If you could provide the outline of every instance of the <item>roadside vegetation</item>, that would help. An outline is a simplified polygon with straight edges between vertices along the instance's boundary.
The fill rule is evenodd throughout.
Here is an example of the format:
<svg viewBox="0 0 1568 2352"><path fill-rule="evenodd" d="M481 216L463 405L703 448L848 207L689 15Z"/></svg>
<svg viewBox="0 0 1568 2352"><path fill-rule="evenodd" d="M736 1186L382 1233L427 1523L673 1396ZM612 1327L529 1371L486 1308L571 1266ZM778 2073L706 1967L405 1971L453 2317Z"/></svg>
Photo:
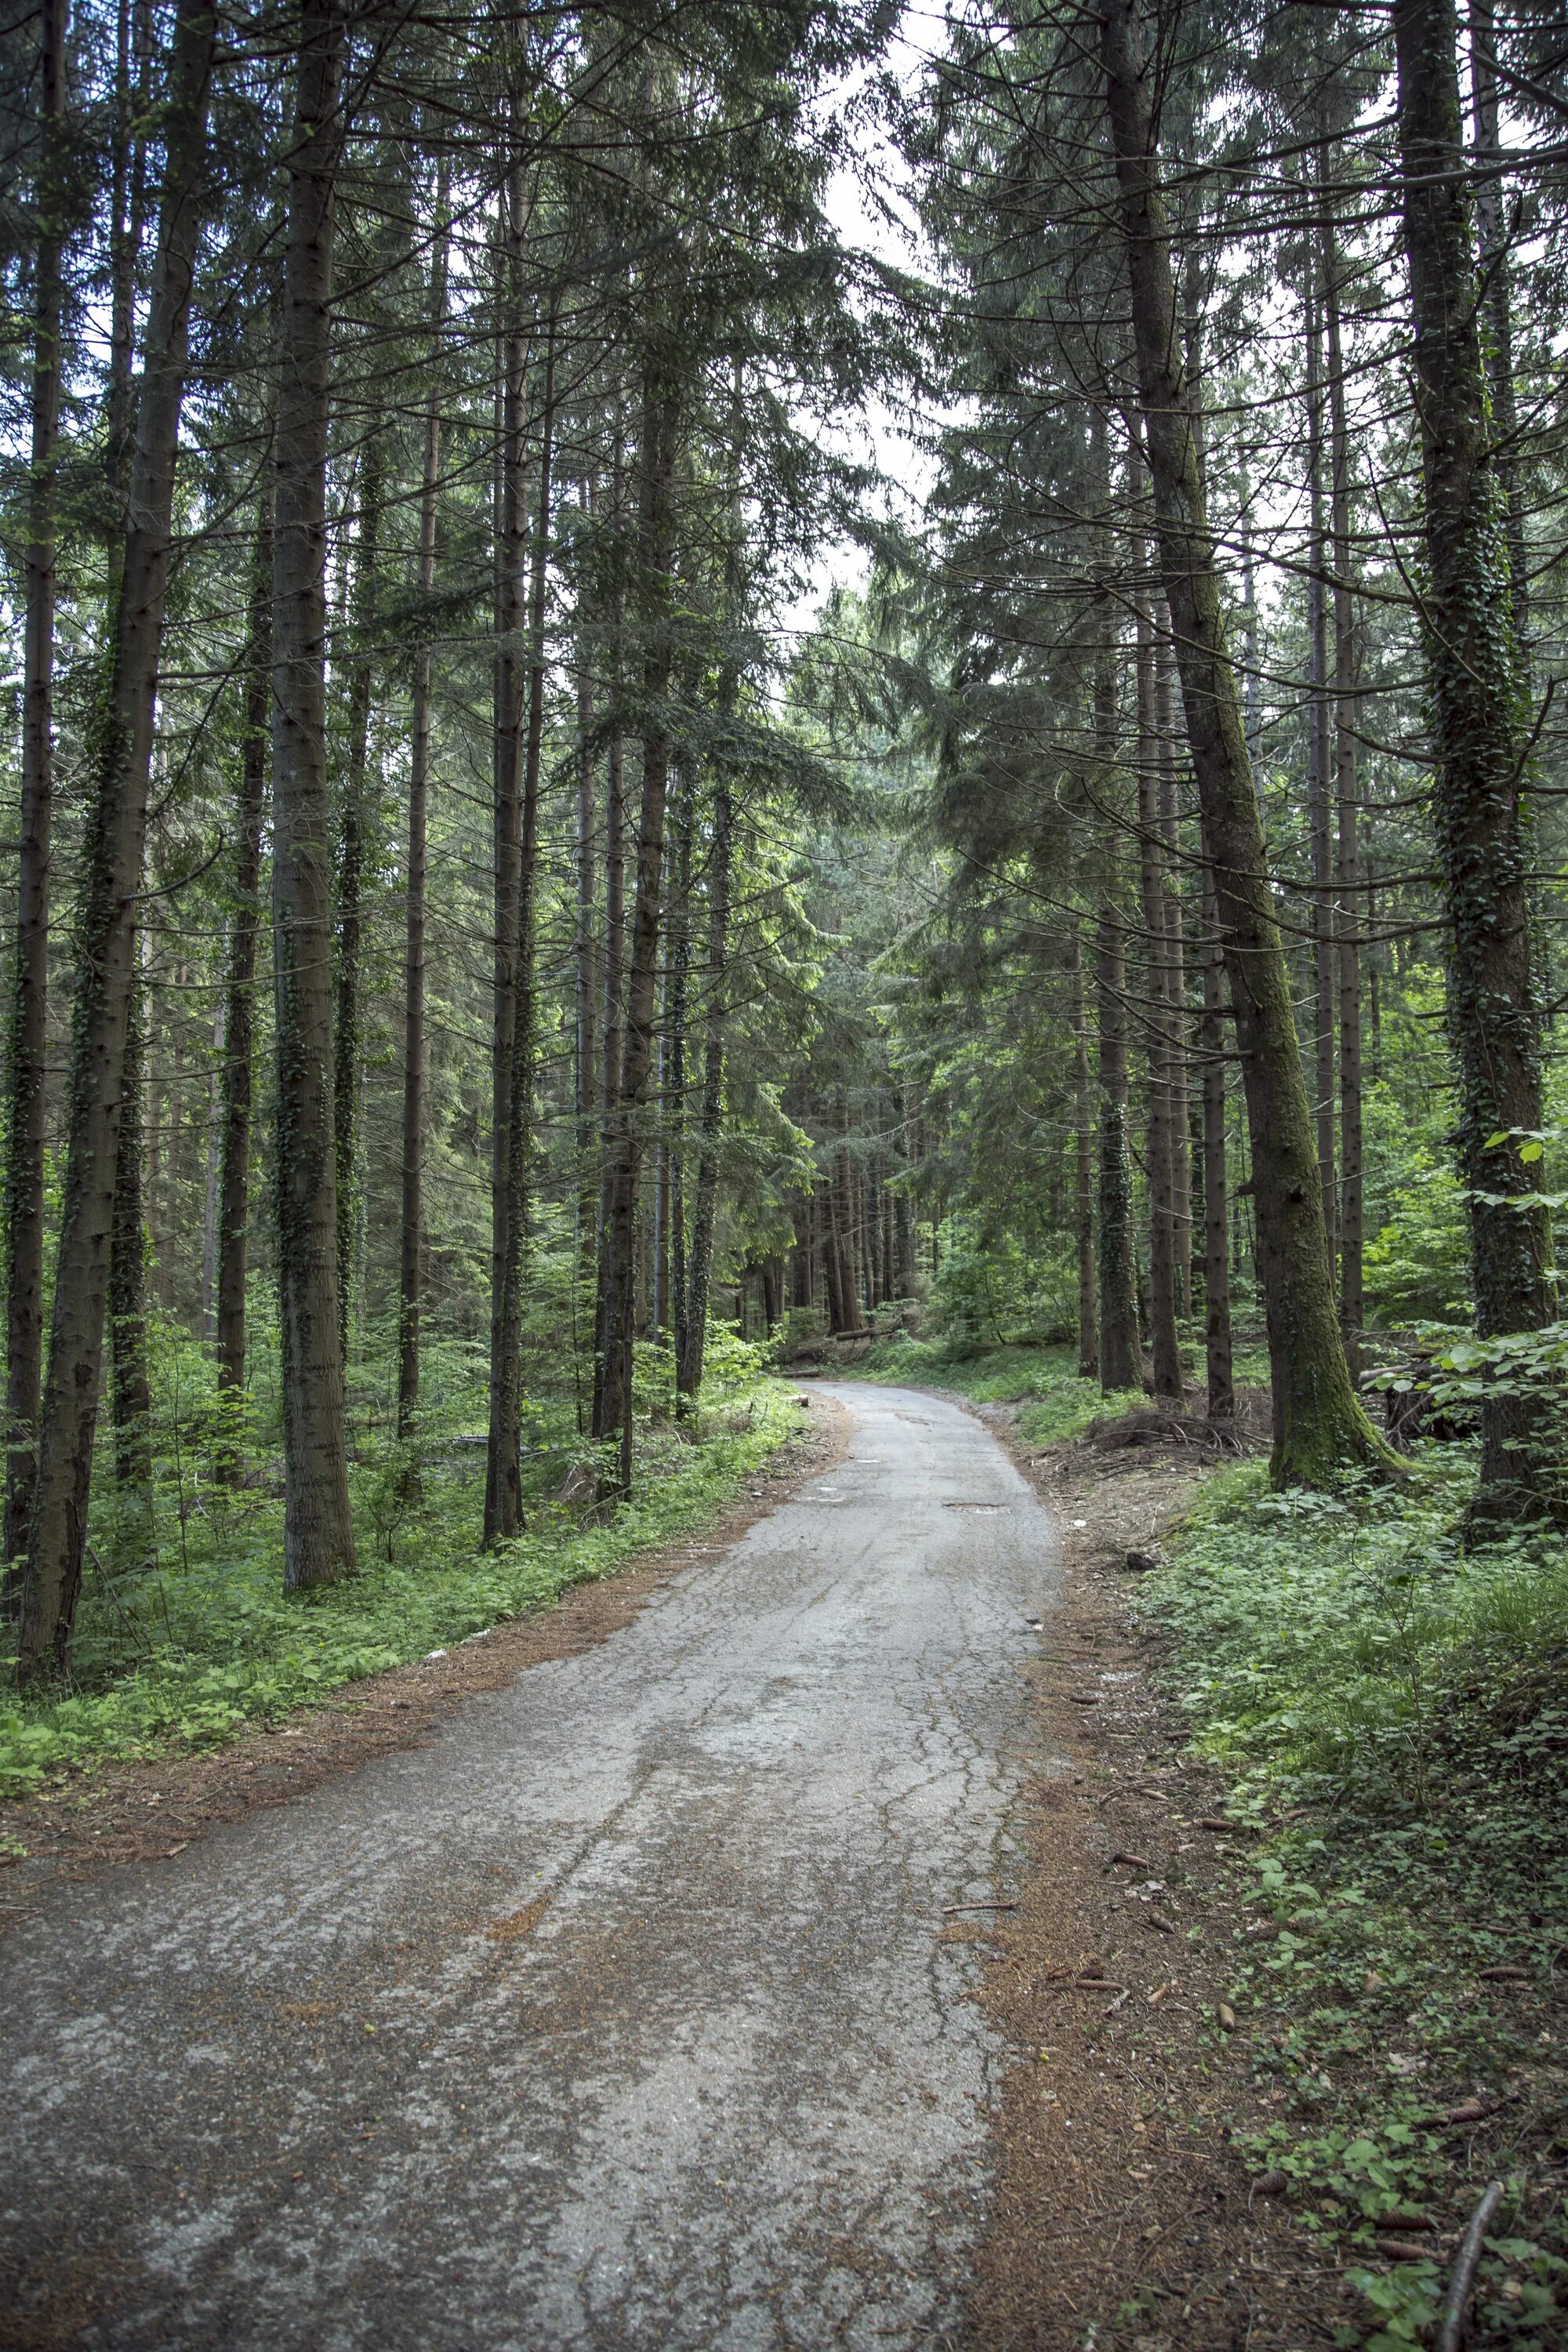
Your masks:
<svg viewBox="0 0 1568 2352"><path fill-rule="evenodd" d="M1559 1982L1568 1942L1568 1565L1557 1533L1536 1527L1480 1546L1465 1540L1477 1470L1471 1446L1424 1444L1398 1482L1349 1478L1330 1493L1268 1494L1255 1463L1212 1476L1142 1604L1170 1641L1168 1680L1189 1718L1194 1746L1232 1776L1231 1811L1258 1833L1245 1891L1258 1921L1234 1982L1237 2031L1279 2119L1245 2144L1257 2174L1290 2199L1304 2227L1333 2240L1379 2320L1374 2352L1428 2340L1445 2265L1420 2251L1420 2221L1461 2221L1494 2168L1507 2193L1481 2270L1479 2342L1561 2346L1568 2235L1560 2210L1566 2074ZM1466 2131L1497 2114L1489 2149L1461 2160Z"/></svg>
<svg viewBox="0 0 1568 2352"><path fill-rule="evenodd" d="M236 1436L199 1352L176 1328L158 1326L151 1476L137 1486L134 1519L120 1511L109 1481L78 1617L71 1683L16 1696L0 1709L0 1797L20 1796L79 1766L162 1748L216 1746L247 1723L275 1721L348 1684L483 1633L703 1524L800 1425L795 1397L763 1370L763 1352L720 1326L710 1332L699 1410L677 1422L668 1351L644 1346L637 1354L635 1496L616 1503L590 1505L595 1447L578 1434L574 1396L542 1382L531 1386L523 1532L504 1544L482 1549L485 1391L481 1353L452 1342L427 1352L427 1414L417 1448L397 1445L384 1396L368 1377L355 1393L353 1501L363 1536L357 1576L305 1594L284 1592L280 1572L282 1517L277 1431L252 1418L244 1437L253 1473L244 1486L211 1475L215 1450Z"/></svg>

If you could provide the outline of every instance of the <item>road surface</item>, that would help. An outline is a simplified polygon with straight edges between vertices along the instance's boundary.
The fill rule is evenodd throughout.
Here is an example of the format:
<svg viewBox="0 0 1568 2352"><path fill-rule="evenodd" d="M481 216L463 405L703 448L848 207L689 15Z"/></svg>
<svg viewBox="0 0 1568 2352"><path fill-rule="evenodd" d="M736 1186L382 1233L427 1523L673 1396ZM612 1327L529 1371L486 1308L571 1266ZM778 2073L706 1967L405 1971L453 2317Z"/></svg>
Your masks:
<svg viewBox="0 0 1568 2352"><path fill-rule="evenodd" d="M833 1391L854 1418L848 1454L717 1559L680 1575L611 1639L461 1706L427 1748L384 1757L295 1801L216 1832L175 1859L52 1890L0 1949L7 2084L0 2116L0 2299L33 2315L3 2342L232 2352L554 2352L584 2346L733 2352L961 2344L968 2265L987 2212L987 2114L1000 2054L971 1999L974 1948L942 1937L943 1906L994 1895L1010 1868L1005 1811L1024 1765L1025 1664L1056 1578L1047 1517L987 1431L959 1408L915 1391L853 1386Z"/></svg>

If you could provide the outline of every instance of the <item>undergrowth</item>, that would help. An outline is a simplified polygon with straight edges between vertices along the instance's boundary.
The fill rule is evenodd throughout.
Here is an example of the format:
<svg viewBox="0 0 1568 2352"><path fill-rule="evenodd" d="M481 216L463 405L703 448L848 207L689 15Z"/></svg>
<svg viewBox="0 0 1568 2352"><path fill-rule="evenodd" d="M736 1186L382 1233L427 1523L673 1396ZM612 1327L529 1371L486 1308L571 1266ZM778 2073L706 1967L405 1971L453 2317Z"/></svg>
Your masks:
<svg viewBox="0 0 1568 2352"><path fill-rule="evenodd" d="M479 1549L484 1454L458 1426L426 1444L416 1501L390 1448L368 1449L354 1475L361 1570L340 1584L294 1595L281 1591L281 1505L272 1486L235 1488L201 1475L198 1433L187 1430L175 1480L165 1448L144 1516L117 1526L106 1511L98 1517L68 1685L0 1706L0 1796L17 1797L84 1764L168 1747L216 1745L247 1721L273 1720L345 1685L476 1635L701 1524L800 1424L792 1392L759 1375L758 1351L719 1331L699 1423L681 1433L661 1419L660 1365L639 1364L639 1399L650 1409L638 1432L635 1499L595 1519L552 1499L569 1448L536 1444L527 1468L531 1492L526 1533L494 1553Z"/></svg>
<svg viewBox="0 0 1568 2352"><path fill-rule="evenodd" d="M1400 1483L1350 1481L1334 1495L1268 1494L1262 1465L1250 1464L1211 1479L1145 1604L1173 1639L1172 1675L1198 1749L1234 1777L1233 1812L1262 1833L1247 1894L1258 1916L1236 1969L1232 2003L1272 2121L1244 2143L1255 2168L1281 2179L1305 2227L1338 2249L1374 2316L1373 2333L1349 2328L1340 2340L1384 2352L1429 2341L1441 2279L1436 2260L1380 2261L1378 2224L1405 2213L1458 2225L1495 2167L1510 2197L1483 2264L1473 2342L1541 2352L1568 2343L1568 2320L1556 2299L1568 2271L1560 2195L1568 2136L1554 1974L1568 1940L1568 1558L1560 1538L1538 1535L1466 1550L1459 1527L1474 1474L1464 1448L1428 1447ZM1479 2151L1444 2119L1455 2106L1502 2098L1500 2150Z"/></svg>

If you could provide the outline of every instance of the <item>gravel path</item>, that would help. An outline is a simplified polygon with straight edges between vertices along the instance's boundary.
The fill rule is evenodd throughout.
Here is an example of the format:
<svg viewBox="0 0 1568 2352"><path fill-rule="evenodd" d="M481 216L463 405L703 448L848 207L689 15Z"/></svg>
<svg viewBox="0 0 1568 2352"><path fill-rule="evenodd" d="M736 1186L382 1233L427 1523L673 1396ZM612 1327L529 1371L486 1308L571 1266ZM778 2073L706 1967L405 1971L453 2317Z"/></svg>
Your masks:
<svg viewBox="0 0 1568 2352"><path fill-rule="evenodd" d="M0 2005L9 2088L0 2111L0 2266L28 2344L491 2352L562 2347L897 2347L959 2341L971 2257L987 2211L987 2112L999 2052L968 1998L973 1948L941 1937L943 1905L986 1898L1009 1864L1004 1815L1021 1772L1028 1625L1056 1589L1048 1518L985 1429L956 1407L914 1391L852 1386L833 1391L854 1417L848 1454L721 1558L678 1578L627 1627L586 1654L538 1665L449 1717L436 1738L211 1836L174 1860L51 1891L5 1946Z"/></svg>

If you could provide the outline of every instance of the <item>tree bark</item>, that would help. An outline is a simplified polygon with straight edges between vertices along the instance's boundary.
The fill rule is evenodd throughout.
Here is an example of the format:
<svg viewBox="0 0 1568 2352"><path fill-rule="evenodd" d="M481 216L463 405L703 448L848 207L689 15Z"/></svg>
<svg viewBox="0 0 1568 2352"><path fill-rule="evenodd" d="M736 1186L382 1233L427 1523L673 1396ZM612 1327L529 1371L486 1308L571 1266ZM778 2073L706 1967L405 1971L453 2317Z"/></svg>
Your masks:
<svg viewBox="0 0 1568 2352"><path fill-rule="evenodd" d="M1171 1076L1172 1009L1165 906L1161 792L1165 714L1158 693L1152 626L1146 604L1141 602L1136 618L1137 746L1140 870L1146 975L1144 1024L1148 1087L1147 1179L1149 1218L1149 1312L1153 1394L1179 1404L1184 1388L1177 1323L1175 1181Z"/></svg>
<svg viewBox="0 0 1568 2352"><path fill-rule="evenodd" d="M645 375L642 411L640 530L643 582L642 778L637 843L636 880L620 1084L614 1118L606 1244L610 1257L601 1420L605 1435L619 1434L618 1491L630 1492L632 1471L632 1381L636 1301L636 1213L643 1156L642 1125L652 1067L666 811L671 746L666 706L670 681L670 572L674 553L674 484L679 412L677 395L651 362Z"/></svg>
<svg viewBox="0 0 1568 2352"><path fill-rule="evenodd" d="M624 1052L626 1003L625 844L626 784L624 740L617 727L611 734L606 755L606 791L602 1095L603 1113L600 1141L599 1202L595 1296L595 1354L593 1431L596 1438L605 1436L604 1391L613 1271L609 1215L613 1180L616 1108L619 1098Z"/></svg>
<svg viewBox="0 0 1568 2352"><path fill-rule="evenodd" d="M828 1335L835 1336L845 1328L841 1257L837 1229L837 1191L835 1169L821 1193L813 1197L819 1202L821 1261L827 1304Z"/></svg>
<svg viewBox="0 0 1568 2352"><path fill-rule="evenodd" d="M44 1315L46 1050L53 782L53 707L57 505L55 477L62 366L63 314L60 151L65 131L65 42L68 0L41 0L39 130L44 150L38 185L39 232L35 256L30 467L26 551L20 830L15 966L6 1077L5 1272L7 1303L6 1459L4 1561L12 1561L25 1549L35 1489ZM16 1587L6 1584L8 1614Z"/></svg>
<svg viewBox="0 0 1568 2352"><path fill-rule="evenodd" d="M1362 1332L1365 1320L1362 1026L1360 995L1360 880L1357 708L1358 654L1352 571L1350 444L1345 398L1337 241L1331 223L1323 228L1323 282L1328 349L1331 453L1331 536L1333 557L1333 734L1337 901L1334 928L1337 954L1340 1090L1340 1187L1341 1328L1352 1372L1359 1370Z"/></svg>
<svg viewBox="0 0 1568 2352"><path fill-rule="evenodd" d="M667 1060L664 1115L668 1171L667 1200L669 1322L679 1397L679 1370L686 1349L689 1315L685 1187L686 1142L687 1033L689 981L693 806L693 781L688 765L682 761L677 795L673 900L669 928L669 971L666 1009Z"/></svg>
<svg viewBox="0 0 1568 2352"><path fill-rule="evenodd" d="M1205 510L1194 418L1182 357L1166 223L1132 0L1103 0L1100 49L1120 193L1138 368L1164 586L1174 634L1188 737L1246 1084L1274 1404L1273 1477L1277 1485L1319 1484L1347 1465L1380 1458L1383 1452L1352 1388L1336 1322L1312 1122L1293 1018L1288 967L1274 912L1243 719L1226 643L1218 578Z"/></svg>
<svg viewBox="0 0 1568 2352"><path fill-rule="evenodd" d="M1075 1181L1074 1220L1077 1252L1079 1328L1079 1376L1085 1379L1099 1378L1099 1355L1093 1209L1094 1174L1093 1110L1081 943L1077 918L1070 920L1068 950L1073 1043L1074 1156Z"/></svg>
<svg viewBox="0 0 1568 2352"><path fill-rule="evenodd" d="M1167 615L1163 614L1155 646L1156 713L1160 751L1159 762L1160 898L1164 922L1165 1067L1170 1109L1174 1307L1179 1321L1190 1309L1193 1213L1186 1032L1186 963L1180 878L1180 820L1174 705L1173 656Z"/></svg>
<svg viewBox="0 0 1568 2352"><path fill-rule="evenodd" d="M1213 880L1205 870L1204 881L1203 1018L1202 1022L1206 1409L1210 1420L1233 1419L1235 1408L1230 1300L1226 1076L1222 1020L1224 1006L1224 959L1219 941Z"/></svg>
<svg viewBox="0 0 1568 2352"><path fill-rule="evenodd" d="M1143 1363L1139 1322L1128 1123L1125 934L1113 866L1102 887L1097 927L1096 958L1100 1153L1099 1176L1099 1273L1100 1301L1100 1379L1106 1394L1143 1386Z"/></svg>
<svg viewBox="0 0 1568 2352"><path fill-rule="evenodd" d="M625 688L624 567L617 544L611 630L610 684L614 717L606 744L602 1114L599 1150L598 1223L595 1301L595 1375L591 1428L596 1440L607 1434L604 1416L605 1371L614 1272L610 1234L610 1211L616 1149L615 1122L621 1085L626 1010L625 833L626 816L625 741L619 714ZM626 473L622 395L617 386L610 477L611 517L617 542L624 537L626 499Z"/></svg>
<svg viewBox="0 0 1568 2352"><path fill-rule="evenodd" d="M511 1066L509 1081L505 1176L505 1252L498 1327L498 1360L492 1361L485 1528L487 1544L508 1540L522 1529L521 1446L522 1313L529 1213L529 1165L531 1148L534 1075L534 947L541 768L546 672L545 623L549 534L551 526L555 323L552 312L547 336L539 457L537 531L530 562L528 589L527 707L519 826Z"/></svg>
<svg viewBox="0 0 1568 2352"><path fill-rule="evenodd" d="M852 1334L864 1329L857 1247L857 1225L855 1191L850 1151L852 1127L847 1089L840 1092L841 1138L835 1161L835 1209L834 1224L838 1254L838 1283L843 1318L837 1328Z"/></svg>
<svg viewBox="0 0 1568 2352"><path fill-rule="evenodd" d="M247 684L234 873L234 913L224 1003L224 1050L221 1071L216 1305L216 1361L219 1390L237 1395L245 1387L257 950L261 927L260 884L261 835L266 797L271 658L270 588L273 562L270 492L258 514L247 650ZM225 1444L216 1455L221 1476L237 1476L239 1464L233 1445Z"/></svg>
<svg viewBox="0 0 1568 2352"><path fill-rule="evenodd" d="M371 646L375 619L384 467L382 437L373 434L361 453L359 517L348 617L353 644L347 730L348 742L337 867L333 1103L337 1234L337 1276L341 1351L347 1365L359 1219L359 1096L361 1077L361 971L363 946L362 902L366 847L366 790L374 665Z"/></svg>
<svg viewBox="0 0 1568 2352"><path fill-rule="evenodd" d="M1308 616L1308 805L1312 887L1310 907L1312 971L1312 1087L1320 1181L1331 1269L1337 1243L1337 1197L1334 1120L1337 992L1332 897L1334 872L1331 803L1333 758L1328 672L1329 542L1324 492L1325 391L1323 302L1317 278L1321 239L1308 247L1305 312L1307 359L1307 464L1310 523L1307 589Z"/></svg>
<svg viewBox="0 0 1568 2352"><path fill-rule="evenodd" d="M595 930L597 819L593 742L594 693L591 636L580 608L576 646L577 801L575 856L576 933L574 944L575 1081L575 1137L578 1163L576 1186L579 1257L585 1274L593 1268L596 1255L596 1221L593 1213L597 1189L594 1169L597 1076L596 996L598 973ZM584 480L582 491L582 511L593 513L592 485Z"/></svg>
<svg viewBox="0 0 1568 2352"><path fill-rule="evenodd" d="M146 992L139 940L133 940L112 1214L109 1298L111 1367L110 1407L116 1480L123 1486L146 1490L152 1479L151 1412L152 1402L147 1354L146 1225L142 1182L146 1055Z"/></svg>
<svg viewBox="0 0 1568 2352"><path fill-rule="evenodd" d="M496 576L493 758L494 959L491 1055L491 1315L484 1541L487 1547L515 1535L521 1466L506 1469L508 1403L517 1383L507 1379L507 1308L511 1197L512 1094L516 1043L520 895L521 880L521 778L525 722L527 554L523 247L525 200L522 168L514 163L508 179L502 278L505 331L497 464L495 546Z"/></svg>
<svg viewBox="0 0 1568 2352"><path fill-rule="evenodd" d="M1542 1125L1540 1024L1531 965L1520 795L1525 745L1521 674L1506 591L1510 577L1506 530L1500 523L1486 377L1478 327L1452 0L1397 0L1394 10L1404 232L1411 293L1417 412L1422 443L1426 569L1426 623L1436 837L1450 936L1448 1019L1459 1070L1459 1167L1468 1192L1477 1329L1484 1339L1537 1329L1552 1319L1551 1233L1546 1207L1533 1203L1540 1163L1521 1160L1521 1146ZM1537 1407L1530 1397L1492 1395L1483 1402L1479 1516L1503 1521L1536 1515L1546 1497L1544 1468L1531 1450Z"/></svg>
<svg viewBox="0 0 1568 2352"><path fill-rule="evenodd" d="M1142 1386L1143 1370L1139 1322L1128 1123L1125 931L1121 898L1121 882L1115 835L1108 827L1100 844L1100 874L1096 937L1097 1078L1099 1103L1099 1283L1100 1305L1100 1377L1105 1393ZM1117 792L1117 604L1110 592L1111 557L1108 525L1102 526L1097 560L1100 576L1092 673L1094 763L1101 805L1113 806ZM1106 410L1098 404L1089 414L1089 458L1092 497L1101 515L1109 514L1110 492Z"/></svg>
<svg viewBox="0 0 1568 2352"><path fill-rule="evenodd" d="M138 891L142 869L157 672L170 555L174 474L187 352L190 291L200 236L208 95L216 26L207 0L181 0L174 28L158 251L150 300L126 538L94 759L79 940L68 1154L47 1372L42 1401L39 1454L21 1601L17 1675L23 1685L66 1661L82 1571L94 1435L100 1392L120 1112L122 1098Z"/></svg>
<svg viewBox="0 0 1568 2352"><path fill-rule="evenodd" d="M1478 255L1482 300L1488 326L1485 352L1491 404L1493 461L1505 502L1510 605L1517 658L1528 677L1529 583L1511 326L1511 277L1503 201L1502 154L1499 121L1496 19L1492 0L1469 0L1469 43L1476 155L1483 168L1477 180Z"/></svg>
<svg viewBox="0 0 1568 2352"><path fill-rule="evenodd" d="M348 1486L338 1255L330 812L325 749L325 497L334 194L343 131L339 95L345 31L338 0L302 0L289 187L276 450L272 706L273 898L279 1122L277 1174L285 1472L285 1588L294 1590L330 1582L353 1570L354 1549Z"/></svg>
<svg viewBox="0 0 1568 2352"><path fill-rule="evenodd" d="M425 1234L423 1203L428 1063L426 1032L426 911L428 801L433 704L433 652L425 632L435 591L441 436L439 391L433 382L426 401L416 580L419 618L413 664L405 940L403 1096L399 1253L399 1360L396 1433L399 1445L407 1448L416 1435L420 1388ZM439 365L445 321L447 264L447 174L443 165L437 183L437 231L432 259L431 326L433 364ZM418 1470L411 1459L403 1471L408 1495L418 1492Z"/></svg>
<svg viewBox="0 0 1568 2352"><path fill-rule="evenodd" d="M731 813L728 786L721 779L715 787L712 838L709 877L708 994L705 1024L703 1087L698 1135L699 1151L683 1339L678 1353L677 1396L694 1402L700 1390L705 1348L718 1178L718 1152L722 1123L725 1025L725 981L728 939Z"/></svg>

